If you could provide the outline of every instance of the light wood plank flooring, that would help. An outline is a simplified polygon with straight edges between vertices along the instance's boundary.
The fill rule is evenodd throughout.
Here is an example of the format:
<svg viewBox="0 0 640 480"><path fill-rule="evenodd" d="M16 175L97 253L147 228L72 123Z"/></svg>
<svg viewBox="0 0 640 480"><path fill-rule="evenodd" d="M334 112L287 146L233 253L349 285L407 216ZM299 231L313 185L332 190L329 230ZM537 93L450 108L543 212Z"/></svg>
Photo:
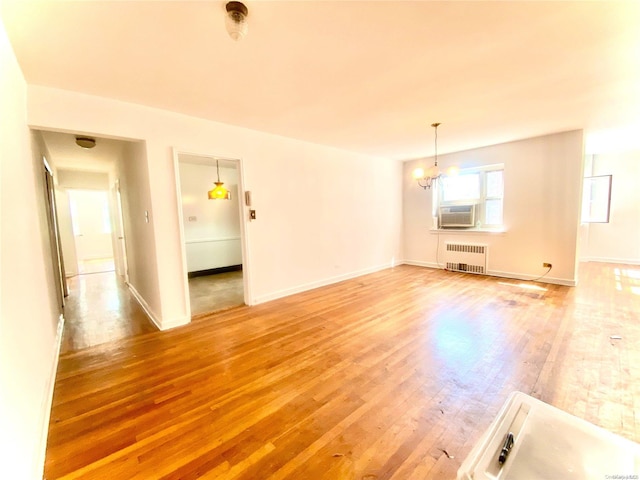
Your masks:
<svg viewBox="0 0 640 480"><path fill-rule="evenodd" d="M173 331L148 333L61 356L54 396L45 471L47 479L89 479L343 479L366 480L453 479L460 464L513 389L523 391L631 439L640 441L640 424L635 421L640 405L640 267L602 264L582 264L579 287L574 288L453 273L411 266L401 266L253 307L241 307L206 317Z"/></svg>

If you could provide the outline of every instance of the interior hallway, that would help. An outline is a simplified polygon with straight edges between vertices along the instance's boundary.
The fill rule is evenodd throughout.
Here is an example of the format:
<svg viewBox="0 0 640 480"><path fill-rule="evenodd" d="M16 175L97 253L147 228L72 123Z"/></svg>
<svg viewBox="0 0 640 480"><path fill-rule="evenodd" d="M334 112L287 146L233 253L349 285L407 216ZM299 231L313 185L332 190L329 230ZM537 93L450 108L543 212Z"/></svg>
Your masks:
<svg viewBox="0 0 640 480"><path fill-rule="evenodd" d="M65 353L158 330L132 296L122 278L115 274L112 258L91 261L79 262L79 270L85 273L67 279L69 291L64 310L65 324L61 353ZM224 310L244 304L242 271L235 271L189 279L192 316Z"/></svg>
<svg viewBox="0 0 640 480"><path fill-rule="evenodd" d="M145 333L158 331L157 327L149 320L145 313L129 291L123 280L113 271L77 275L67 279L69 292L64 309L65 323L61 349L62 354Z"/></svg>

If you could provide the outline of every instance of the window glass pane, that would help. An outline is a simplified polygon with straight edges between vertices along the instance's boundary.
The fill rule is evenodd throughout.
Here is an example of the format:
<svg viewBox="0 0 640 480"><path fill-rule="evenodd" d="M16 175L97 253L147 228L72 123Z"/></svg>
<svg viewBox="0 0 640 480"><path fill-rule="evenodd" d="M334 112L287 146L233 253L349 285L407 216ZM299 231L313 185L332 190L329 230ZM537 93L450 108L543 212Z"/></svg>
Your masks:
<svg viewBox="0 0 640 480"><path fill-rule="evenodd" d="M490 225L501 225L503 222L503 204L502 199L488 199L485 203L485 224Z"/></svg>
<svg viewBox="0 0 640 480"><path fill-rule="evenodd" d="M502 197L503 193L503 173L502 169L497 171L493 171L487 172L487 197Z"/></svg>
<svg viewBox="0 0 640 480"><path fill-rule="evenodd" d="M610 199L611 175L604 176L588 177L584 179L582 210L582 223L609 223Z"/></svg>
<svg viewBox="0 0 640 480"><path fill-rule="evenodd" d="M467 174L443 178L443 201L470 200L477 200L480 196L480 176L477 172L473 174Z"/></svg>
<svg viewBox="0 0 640 480"><path fill-rule="evenodd" d="M101 193L103 193L102 204L102 227L103 233L107 234L111 234L111 226L109 210L108 199L106 191Z"/></svg>

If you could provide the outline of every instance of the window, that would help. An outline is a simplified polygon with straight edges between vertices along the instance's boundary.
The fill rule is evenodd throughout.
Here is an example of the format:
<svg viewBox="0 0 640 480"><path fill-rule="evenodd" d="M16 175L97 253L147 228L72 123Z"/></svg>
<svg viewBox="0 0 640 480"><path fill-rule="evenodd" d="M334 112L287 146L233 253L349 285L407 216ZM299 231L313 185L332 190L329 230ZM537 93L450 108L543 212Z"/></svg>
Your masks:
<svg viewBox="0 0 640 480"><path fill-rule="evenodd" d="M612 175L606 175L602 176L584 177L582 209L582 223L608 223L610 214L611 191Z"/></svg>
<svg viewBox="0 0 640 480"><path fill-rule="evenodd" d="M437 209L444 206L476 204L476 226L485 227L497 227L503 225L503 201L504 181L503 176L504 166L500 164L477 168L461 170L459 175L444 177L438 182L438 187L434 191L434 203L436 210L433 215L437 215Z"/></svg>

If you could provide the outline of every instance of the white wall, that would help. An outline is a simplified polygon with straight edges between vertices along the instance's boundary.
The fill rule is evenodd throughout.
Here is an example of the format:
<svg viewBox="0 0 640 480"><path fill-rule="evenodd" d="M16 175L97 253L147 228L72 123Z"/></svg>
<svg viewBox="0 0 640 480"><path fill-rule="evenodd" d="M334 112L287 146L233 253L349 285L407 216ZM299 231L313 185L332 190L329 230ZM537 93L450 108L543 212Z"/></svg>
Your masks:
<svg viewBox="0 0 640 480"><path fill-rule="evenodd" d="M147 154L144 142L131 142L126 144L123 150L122 158L118 162L117 169L120 181L122 200L124 227L124 233L127 255L129 286L142 302L145 309L155 323L160 327L163 321L161 295L159 287L156 242L154 235L154 224L156 220L152 206L149 181Z"/></svg>
<svg viewBox="0 0 640 480"><path fill-rule="evenodd" d="M583 150L583 131L571 131L439 156L439 164L443 169L455 164L462 168L500 163L504 163L504 220L506 232L501 234L431 231L431 192L420 189L410 175L418 165L427 166L433 163L432 159L409 161L404 163L404 257L407 262L435 267L439 242L441 255L438 260L442 265L442 250L446 241L489 244L488 274L518 278L536 278L544 273L542 262L553 263L553 270L544 279L549 282L574 285L577 280L577 246L582 180Z"/></svg>
<svg viewBox="0 0 640 480"><path fill-rule="evenodd" d="M231 194L230 200L209 200L206 193L212 189L217 178L216 166L190 163L180 161L179 167L187 266L189 272L199 271L242 264L241 238L239 204L238 173L236 168L220 167L220 178Z"/></svg>
<svg viewBox="0 0 640 480"><path fill-rule="evenodd" d="M619 263L640 264L640 150L631 152L593 155L590 163L592 168L584 175L612 175L611 202L609 223L595 223L582 225L582 235L581 258L585 260Z"/></svg>
<svg viewBox="0 0 640 480"><path fill-rule="evenodd" d="M242 160L244 188L252 191L257 220L252 222L245 221L248 245L246 270L251 304L389 266L401 257L401 192L396 186L400 184L401 167L399 163L330 148L132 104L38 86L29 86L28 107L30 124L41 128L88 132L92 134L146 140L150 197L145 199L154 213L149 238L155 238L156 277L148 261L146 278L157 278L159 300L146 299L162 317L162 326L175 325L188 321L179 236L178 211L172 146L179 150Z"/></svg>
<svg viewBox="0 0 640 480"><path fill-rule="evenodd" d="M95 190L108 190L110 186L109 183L109 174L105 172L94 172L71 170L57 168L55 173L57 178L58 185L68 189Z"/></svg>
<svg viewBox="0 0 640 480"><path fill-rule="evenodd" d="M37 148L37 141L31 139L26 118L27 90L25 82L7 38L4 26L0 23L0 150L1 171L0 176L1 208L0 261L1 266L0 305L0 455L3 477L22 480L42 478L52 383L54 379L57 354L59 310L52 275L51 255L47 230L42 225L47 222L44 207L44 190L41 170L42 160L38 151L32 151L32 144Z"/></svg>

